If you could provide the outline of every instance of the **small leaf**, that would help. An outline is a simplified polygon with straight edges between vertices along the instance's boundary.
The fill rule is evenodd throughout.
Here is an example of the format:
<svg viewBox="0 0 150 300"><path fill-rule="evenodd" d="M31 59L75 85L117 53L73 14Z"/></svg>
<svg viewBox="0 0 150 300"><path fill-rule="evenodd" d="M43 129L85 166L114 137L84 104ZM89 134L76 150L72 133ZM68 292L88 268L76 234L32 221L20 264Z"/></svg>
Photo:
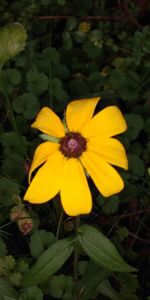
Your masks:
<svg viewBox="0 0 150 300"><path fill-rule="evenodd" d="M16 299L21 300L43 300L43 294L40 288L36 286L34 286L21 290L21 293L20 296Z"/></svg>
<svg viewBox="0 0 150 300"><path fill-rule="evenodd" d="M64 48L67 50L71 49L73 44L72 39L70 32L66 31L64 31L63 34L63 38Z"/></svg>
<svg viewBox="0 0 150 300"><path fill-rule="evenodd" d="M13 103L13 108L15 112L19 114L23 114L26 119L31 119L35 117L40 108L39 101L37 97L31 93L24 93L16 98Z"/></svg>
<svg viewBox="0 0 150 300"><path fill-rule="evenodd" d="M31 254L35 259L39 258L39 257L44 251L47 247L54 243L55 239L53 233L45 231L46 230L37 230L31 235L30 244Z"/></svg>
<svg viewBox="0 0 150 300"><path fill-rule="evenodd" d="M20 193L20 189L18 184L10 179L6 178L7 177L4 177L0 178L0 201L3 205L8 206L12 204L13 202L13 198L12 200L13 194L18 194ZM9 186L9 190L8 188Z"/></svg>
<svg viewBox="0 0 150 300"><path fill-rule="evenodd" d="M7 253L7 249L6 245L0 237L0 256L5 256Z"/></svg>
<svg viewBox="0 0 150 300"><path fill-rule="evenodd" d="M75 29L77 25L77 19L74 17L70 17L67 21L66 26L66 30L71 31Z"/></svg>
<svg viewBox="0 0 150 300"><path fill-rule="evenodd" d="M27 86L28 91L38 96L42 94L46 91L47 91L49 82L48 78L45 74L41 73L37 73L39 72L36 70L31 70L27 73L26 77L28 82L28 88Z"/></svg>
<svg viewBox="0 0 150 300"><path fill-rule="evenodd" d="M59 62L60 58L59 53L56 49L57 48L52 47L48 47L43 50L41 55L42 57L46 62L47 64L47 62L52 63L54 64Z"/></svg>
<svg viewBox="0 0 150 300"><path fill-rule="evenodd" d="M31 269L25 276L23 282L23 286L27 287L30 286L34 285L49 279L57 270L61 268L64 263L72 253L74 247L73 242L73 241L75 241L70 238L66 238L58 241L48 248L42 255Z"/></svg>
<svg viewBox="0 0 150 300"><path fill-rule="evenodd" d="M141 158L134 154L128 154L129 165L129 169L133 174L138 176L143 177L145 172L145 167L143 162Z"/></svg>
<svg viewBox="0 0 150 300"><path fill-rule="evenodd" d="M52 276L54 277L50 280L48 289L49 291L50 296L51 296L58 299L62 299L62 294L63 296L64 292L70 292L73 286L73 280L71 276L66 276L62 274L58 276Z"/></svg>
<svg viewBox="0 0 150 300"><path fill-rule="evenodd" d="M137 271L126 263L120 255L115 247L108 238L107 238L99 231L91 226L87 225L83 225L79 227L79 233L77 238L80 244L83 249L91 259L92 259L98 264L107 269L111 271L124 272Z"/></svg>
<svg viewBox="0 0 150 300"><path fill-rule="evenodd" d="M5 300L4 296L8 297L12 297L9 299L13 299L13 300L17 299L17 292L13 287L9 281L3 278L0 278L0 296L3 296L2 300L4 298Z"/></svg>

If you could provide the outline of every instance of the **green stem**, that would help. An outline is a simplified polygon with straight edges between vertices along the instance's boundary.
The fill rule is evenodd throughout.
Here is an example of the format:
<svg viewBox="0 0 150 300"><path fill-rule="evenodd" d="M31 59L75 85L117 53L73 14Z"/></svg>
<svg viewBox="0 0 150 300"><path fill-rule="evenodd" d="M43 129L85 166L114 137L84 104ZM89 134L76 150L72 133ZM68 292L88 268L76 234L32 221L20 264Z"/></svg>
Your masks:
<svg viewBox="0 0 150 300"><path fill-rule="evenodd" d="M63 208L61 211L60 217L58 223L56 234L56 238L58 241L60 230L61 224L63 219L64 213Z"/></svg>
<svg viewBox="0 0 150 300"><path fill-rule="evenodd" d="M24 142L18 128L15 116L12 108L10 99L8 94L6 85L4 76L3 75L2 71L1 70L0 76L2 91L1 91L4 97L6 102L5 104L7 111L8 109L9 115L9 119L12 127L14 131L15 131L19 141L20 142L22 146L22 150L26 157L28 157L26 151L25 147Z"/></svg>
<svg viewBox="0 0 150 300"><path fill-rule="evenodd" d="M78 268L79 252L79 246L77 241L76 241L74 249L74 276L76 287L76 300L80 300L79 288L78 279ZM75 222L75 235L77 235L79 226L80 224L80 217L78 217L80 216L76 217Z"/></svg>

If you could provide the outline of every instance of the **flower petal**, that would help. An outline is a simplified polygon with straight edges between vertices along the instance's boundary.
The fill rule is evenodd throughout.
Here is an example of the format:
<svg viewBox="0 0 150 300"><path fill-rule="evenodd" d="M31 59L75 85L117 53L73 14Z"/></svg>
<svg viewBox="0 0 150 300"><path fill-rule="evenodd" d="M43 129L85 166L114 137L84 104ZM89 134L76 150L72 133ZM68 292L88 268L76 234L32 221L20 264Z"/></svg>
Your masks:
<svg viewBox="0 0 150 300"><path fill-rule="evenodd" d="M115 106L110 106L105 108L94 116L87 124L83 129L82 132L83 136L87 138L96 136L105 137L105 138L109 137L114 136L123 132L127 129L127 125L125 120L120 110Z"/></svg>
<svg viewBox="0 0 150 300"><path fill-rule="evenodd" d="M29 182L30 184L32 172L42 164L48 159L50 155L58 149L58 144L49 142L45 142L41 144L37 147L35 152L34 155L30 169L29 174Z"/></svg>
<svg viewBox="0 0 150 300"><path fill-rule="evenodd" d="M31 183L24 197L24 201L25 199L31 203L35 203L37 204L46 202L50 200L58 193L60 189L62 176L64 168L64 164L65 160L64 156L58 150L51 155L49 157L46 163L38 170Z"/></svg>
<svg viewBox="0 0 150 300"><path fill-rule="evenodd" d="M90 192L85 174L82 166L79 160L73 158L67 160L64 171L61 187L61 197L62 205L66 213L71 216L76 216L82 214L87 214L91 211L92 207L91 193Z"/></svg>
<svg viewBox="0 0 150 300"><path fill-rule="evenodd" d="M101 193L102 195L106 197L110 196L119 192L123 189L124 185L124 183L122 179L116 170L103 159L102 160L101 156L93 152L87 151L82 154L81 159L82 162L87 171L93 180L98 189Z"/></svg>
<svg viewBox="0 0 150 300"><path fill-rule="evenodd" d="M96 106L100 98L101 97L95 97L97 98L92 98L79 100L75 100L68 104L66 112L66 121L69 131L80 131L85 125L92 117Z"/></svg>
<svg viewBox="0 0 150 300"><path fill-rule="evenodd" d="M34 128L35 128L49 135L51 135L60 138L64 136L65 134L64 126L59 118L51 109L47 107L43 107L37 116L35 121L32 123L31 127Z"/></svg>
<svg viewBox="0 0 150 300"><path fill-rule="evenodd" d="M114 138L109 138L105 139L98 137L92 137L94 138L89 138L88 145L88 150L91 151L92 151L100 155L104 160L113 165L121 167L125 169L126 171L128 168L128 162L126 152L121 142Z"/></svg>

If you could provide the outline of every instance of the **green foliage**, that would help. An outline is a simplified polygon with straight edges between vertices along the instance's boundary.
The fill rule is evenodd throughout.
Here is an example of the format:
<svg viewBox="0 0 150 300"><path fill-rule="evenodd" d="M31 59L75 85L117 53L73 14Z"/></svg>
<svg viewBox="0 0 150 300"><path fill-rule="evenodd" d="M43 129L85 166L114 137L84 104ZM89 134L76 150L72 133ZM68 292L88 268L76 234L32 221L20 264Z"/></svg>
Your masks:
<svg viewBox="0 0 150 300"><path fill-rule="evenodd" d="M101 266L111 271L124 272L130 272L135 271L135 269L131 267L122 259L114 245L110 242L110 240L106 238L103 234L96 229L88 225L83 225L79 227L79 231L78 240L83 249L88 255L88 256Z"/></svg>
<svg viewBox="0 0 150 300"><path fill-rule="evenodd" d="M58 241L48 248L40 257L36 263L32 268L25 276L23 281L23 285L26 287L31 286L50 279L51 275L53 275L57 270L61 268L61 267L72 253L74 247L73 244L73 240L69 238L67 238Z"/></svg>
<svg viewBox="0 0 150 300"><path fill-rule="evenodd" d="M61 274L62 275L57 276L53 276L48 285L48 289L49 295L57 299L62 299L64 300L71 299L72 294L71 291L73 287L73 280L71 276L65 276Z"/></svg>
<svg viewBox="0 0 150 300"><path fill-rule="evenodd" d="M47 248L55 242L55 238L53 233L52 232L48 232L44 230L37 230L31 235L30 244L31 254L35 259L39 258L46 248Z"/></svg>
<svg viewBox="0 0 150 300"><path fill-rule="evenodd" d="M20 189L18 184L14 181L12 181L12 180L5 177L1 177L3 178L0 178L0 200L2 205L4 206L8 206L12 204L13 202L13 195L18 194L20 193Z"/></svg>
<svg viewBox="0 0 150 300"><path fill-rule="evenodd" d="M150 29L148 25L150 9L148 1L109 1L104 0L100 1L84 0L74 0L70 2L65 0L30 0L14 1L1 0L0 11L1 15L0 26L0 108L1 112L0 137L1 154L0 159L1 164L0 185L0 271L0 299L9 300L41 300L46 298L70 300L77 298L83 300L105 298L119 300L132 300L149 299L150 295L149 274L149 254L148 249L149 231L150 151L150 61ZM118 170L125 182L125 187L122 192L106 199L100 195L89 179L93 202L93 209L91 214L82 218L87 225L81 225L81 231L77 237L78 243L69 243L68 235L74 237L75 223L74 218L69 219L66 215L61 216L58 199L42 205L32 205L22 200L28 184L27 179L30 166L35 148L43 139L52 141L51 137L44 135L37 136L30 126L42 106L49 106L62 117L67 104L73 99L90 97L101 96L101 100L96 111L110 105L118 105L126 119L128 127L127 131L119 137L126 149L129 162L129 171ZM10 221L11 210L16 204L19 195L19 205L23 204L33 218L34 230L24 237L15 221ZM138 269L138 276L130 273L120 273L120 270L131 270L121 257L120 254ZM105 234L111 239L111 243L106 239ZM76 258L79 262L74 266ZM81 261L79 255L84 256ZM77 296L77 285L79 290Z"/></svg>
<svg viewBox="0 0 150 300"><path fill-rule="evenodd" d="M40 288L36 286L34 286L21 290L21 292L18 298L18 300L32 300L36 299L39 300L43 300L43 294Z"/></svg>
<svg viewBox="0 0 150 300"><path fill-rule="evenodd" d="M25 29L23 25L18 23L14 23L3 27L0 30L0 68L2 68L5 62L12 58L24 49L26 40L27 38L27 34Z"/></svg>

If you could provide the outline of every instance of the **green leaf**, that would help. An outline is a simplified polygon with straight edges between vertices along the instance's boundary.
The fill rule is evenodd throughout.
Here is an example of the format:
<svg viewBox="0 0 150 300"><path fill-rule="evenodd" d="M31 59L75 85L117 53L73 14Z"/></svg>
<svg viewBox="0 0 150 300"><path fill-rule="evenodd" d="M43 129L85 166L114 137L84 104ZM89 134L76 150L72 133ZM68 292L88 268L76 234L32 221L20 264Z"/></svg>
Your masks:
<svg viewBox="0 0 150 300"><path fill-rule="evenodd" d="M2 278L0 278L0 296L3 296L10 297L10 300L13 299L17 299L17 292L13 287L9 281L9 280Z"/></svg>
<svg viewBox="0 0 150 300"><path fill-rule="evenodd" d="M25 276L23 282L23 286L27 287L48 280L57 270L61 268L64 263L68 258L71 254L74 248L74 240L70 238L66 238L58 241L48 248L42 255L31 269Z"/></svg>
<svg viewBox="0 0 150 300"><path fill-rule="evenodd" d="M25 175L24 163L24 158L18 154L16 153L11 153L9 157L4 160L2 164L2 170L4 173L5 174L11 178L18 181L19 182L24 179Z"/></svg>
<svg viewBox="0 0 150 300"><path fill-rule="evenodd" d="M7 253L7 249L6 245L0 237L0 256L5 256Z"/></svg>
<svg viewBox="0 0 150 300"><path fill-rule="evenodd" d="M133 174L138 176L143 177L145 172L145 167L143 162L141 158L134 154L128 154L129 165L129 169Z"/></svg>
<svg viewBox="0 0 150 300"><path fill-rule="evenodd" d="M51 296L58 299L63 299L62 297L65 291L66 292L71 292L73 285L73 280L71 276L66 276L62 274L58 276L53 276L53 277L50 281L48 286L48 290L50 295Z"/></svg>
<svg viewBox="0 0 150 300"><path fill-rule="evenodd" d="M40 288L36 286L33 286L22 290L21 293L21 295L16 299L21 300L43 300L43 294Z"/></svg>
<svg viewBox="0 0 150 300"><path fill-rule="evenodd" d="M87 55L88 58L93 59L97 59L101 54L101 49L94 43L90 41L86 41L83 46L82 48L83 52Z"/></svg>
<svg viewBox="0 0 150 300"><path fill-rule="evenodd" d="M90 261L87 266L83 275L79 282L79 290L82 291L81 298L83 300L93 299L93 297L95 294L95 290L101 282L110 275L110 271L107 270L102 268L98 265L96 264L92 261Z"/></svg>
<svg viewBox="0 0 150 300"><path fill-rule="evenodd" d="M39 258L46 248L55 242L55 238L53 233L49 232L48 232L45 230L36 230L31 236L30 242L30 246L31 254L35 259Z"/></svg>
<svg viewBox="0 0 150 300"><path fill-rule="evenodd" d="M47 92L49 82L48 77L43 73L38 73L38 71L36 70L31 70L27 73L26 77L28 82L28 86L27 88L29 92L34 94L38 96L45 92L46 90Z"/></svg>
<svg viewBox="0 0 150 300"><path fill-rule="evenodd" d="M20 286L22 277L22 274L18 272L15 272L11 274L9 278L13 285L13 286L18 287Z"/></svg>
<svg viewBox="0 0 150 300"><path fill-rule="evenodd" d="M115 247L108 238L107 238L99 231L93 227L88 225L83 225L79 227L79 233L77 239L83 249L91 259L92 259L98 264L107 269L111 271L122 272L124 272L137 271L126 263L120 255Z"/></svg>
<svg viewBox="0 0 150 300"><path fill-rule="evenodd" d="M36 115L40 108L39 101L37 97L31 93L24 93L16 98L13 103L13 108L15 112L19 114L23 114L26 119L33 119Z"/></svg>
<svg viewBox="0 0 150 300"><path fill-rule="evenodd" d="M113 214L117 212L119 207L119 197L115 195L113 196L112 196L108 199L104 198L104 202L102 206L101 207L102 210L104 214L108 215Z"/></svg>
<svg viewBox="0 0 150 300"><path fill-rule="evenodd" d="M77 19L75 17L71 17L69 18L68 19L66 25L66 30L71 31L75 29L77 25Z"/></svg>
<svg viewBox="0 0 150 300"><path fill-rule="evenodd" d="M131 113L132 114L125 115L126 120L128 125L128 128L125 134L125 135L128 139L132 141L133 140L135 140L138 136L140 132L143 128L144 127L144 123L142 117L140 115Z"/></svg>
<svg viewBox="0 0 150 300"><path fill-rule="evenodd" d="M12 153L15 154L22 154L22 144L18 138L18 135L13 131L8 131L10 132L5 132L0 135L0 141L4 148L5 154L9 156L9 158ZM25 145L26 143L26 139L23 135L23 141Z"/></svg>
<svg viewBox="0 0 150 300"><path fill-rule="evenodd" d="M122 296L113 289L110 283L106 278L99 286L97 289L98 292L103 295L107 296L109 299L114 300L122 300Z"/></svg>
<svg viewBox="0 0 150 300"><path fill-rule="evenodd" d="M127 274L123 273L125 274L118 274L119 280L122 286L121 287L120 293L122 297L126 298L124 299L129 299L131 295L135 293L138 288L138 282L137 275L133 274Z"/></svg>
<svg viewBox="0 0 150 300"><path fill-rule="evenodd" d="M67 50L71 49L73 44L72 39L70 32L66 31L64 32L63 33L63 38L64 48Z"/></svg>
<svg viewBox="0 0 150 300"><path fill-rule="evenodd" d="M13 23L0 28L0 66L3 67L4 63L5 63L10 59L17 55L18 53L24 49L26 40L27 38L27 34L25 29L23 25L19 23Z"/></svg>
<svg viewBox="0 0 150 300"><path fill-rule="evenodd" d="M49 47L45 48L42 52L41 56L46 62L47 65L49 63L47 62L55 64L59 62L60 58L59 52L55 49L57 48L52 47Z"/></svg>
<svg viewBox="0 0 150 300"><path fill-rule="evenodd" d="M18 184L10 179L6 178L7 177L4 177L0 178L0 201L4 206L8 206L12 204L13 204L13 195L15 194L19 195L20 193L20 189ZM9 186L9 190L8 188Z"/></svg>

